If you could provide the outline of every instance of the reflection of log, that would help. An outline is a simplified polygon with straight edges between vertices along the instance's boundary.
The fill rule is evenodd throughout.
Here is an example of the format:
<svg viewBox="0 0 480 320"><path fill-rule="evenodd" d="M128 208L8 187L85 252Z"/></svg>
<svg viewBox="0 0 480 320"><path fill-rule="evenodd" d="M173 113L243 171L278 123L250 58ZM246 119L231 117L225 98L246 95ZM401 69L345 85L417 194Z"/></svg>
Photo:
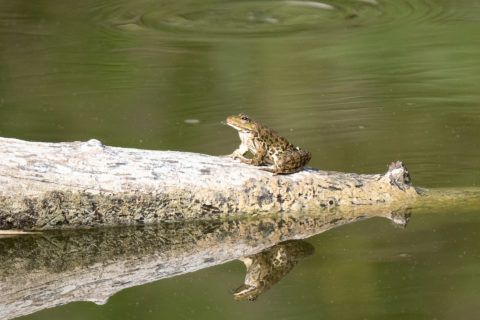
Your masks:
<svg viewBox="0 0 480 320"><path fill-rule="evenodd" d="M95 140L67 143L44 143L28 142L14 139L0 138L0 215L0 229L43 229L61 227L154 223L169 220L184 220L196 218L239 216L243 214L289 211L296 212L309 209L326 211L333 207L348 212L367 205L406 203L417 197L416 191L410 184L408 172L400 162L392 164L387 174L363 175L321 171L309 168L295 174L274 176L257 168L228 159L198 154L168 151L154 151L108 147Z"/></svg>
<svg viewBox="0 0 480 320"><path fill-rule="evenodd" d="M389 211L365 212L361 215L354 213L335 213L326 211L324 215L270 216L259 219L252 218L244 220L173 222L141 227L120 227L71 230L44 231L40 234L25 235L0 240L0 308L4 317L12 318L73 301L91 301L102 304L113 294L122 289L181 274L253 255L282 241L305 238L343 224L374 216L382 216L398 221L402 211L400 208L393 216ZM300 259L299 255L293 255L293 259Z"/></svg>

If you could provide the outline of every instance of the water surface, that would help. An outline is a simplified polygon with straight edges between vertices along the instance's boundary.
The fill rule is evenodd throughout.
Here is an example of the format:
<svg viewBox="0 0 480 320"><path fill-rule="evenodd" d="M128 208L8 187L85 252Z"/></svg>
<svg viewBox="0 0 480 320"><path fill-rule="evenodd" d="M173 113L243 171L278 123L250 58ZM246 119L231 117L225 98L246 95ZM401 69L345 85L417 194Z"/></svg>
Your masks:
<svg viewBox="0 0 480 320"><path fill-rule="evenodd" d="M219 123L227 116L242 111L272 127L298 145L312 152L311 166L322 169L363 173L385 172L390 161L401 159L408 165L414 185L432 188L477 187L480 183L480 19L479 1L388 0L291 1L54 1L0 1L0 136L40 141L68 141L95 138L108 145L152 149L167 149L227 155L239 144L235 131ZM315 249L314 255L300 262L289 274L254 303L233 301L232 293L244 279L244 266L238 261L124 290L114 296L103 306L81 301L34 314L24 319L117 319L192 318L272 318L298 319L315 318L352 318L447 319L456 318L475 319L479 317L480 255L478 250L479 208L459 207L414 214L406 229L393 228L387 219L375 218L332 230L307 240Z"/></svg>

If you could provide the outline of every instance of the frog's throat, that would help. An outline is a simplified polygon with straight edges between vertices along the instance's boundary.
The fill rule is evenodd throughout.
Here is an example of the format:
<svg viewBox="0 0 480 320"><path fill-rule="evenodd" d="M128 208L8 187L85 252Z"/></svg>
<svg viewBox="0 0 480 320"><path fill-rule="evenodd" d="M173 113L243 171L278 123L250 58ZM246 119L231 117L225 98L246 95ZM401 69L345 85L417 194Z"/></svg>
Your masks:
<svg viewBox="0 0 480 320"><path fill-rule="evenodd" d="M227 122L226 124L241 132L249 132L249 131L242 128L234 125L230 123Z"/></svg>

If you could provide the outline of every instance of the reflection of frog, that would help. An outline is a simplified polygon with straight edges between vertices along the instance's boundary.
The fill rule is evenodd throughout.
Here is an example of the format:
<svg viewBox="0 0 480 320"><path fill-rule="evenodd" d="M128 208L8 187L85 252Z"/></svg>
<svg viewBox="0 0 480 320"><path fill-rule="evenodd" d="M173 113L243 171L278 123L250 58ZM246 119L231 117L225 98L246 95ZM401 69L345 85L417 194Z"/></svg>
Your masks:
<svg viewBox="0 0 480 320"><path fill-rule="evenodd" d="M255 301L259 295L263 293L283 278L287 274L291 271L294 266L301 260L311 255L314 250L313 246L304 241L298 240L284 242L274 246L260 253L240 259L246 266L247 270L245 278L244 285L240 286L234 293L234 300L241 300L247 299L251 301Z"/></svg>
<svg viewBox="0 0 480 320"><path fill-rule="evenodd" d="M294 146L285 139L272 130L251 119L246 114L241 114L234 116L227 117L227 124L238 130L241 142L240 146L230 155L234 159L239 158L242 162L258 166L265 164L273 164L273 167L258 168L276 174L284 174L293 173L298 171L307 164L311 157L311 153ZM253 154L253 159L248 159L243 156L249 151Z"/></svg>
<svg viewBox="0 0 480 320"><path fill-rule="evenodd" d="M408 209L402 209L394 211L392 211L390 215L386 217L391 220L395 227L397 227L405 229L410 219L411 215L410 208Z"/></svg>

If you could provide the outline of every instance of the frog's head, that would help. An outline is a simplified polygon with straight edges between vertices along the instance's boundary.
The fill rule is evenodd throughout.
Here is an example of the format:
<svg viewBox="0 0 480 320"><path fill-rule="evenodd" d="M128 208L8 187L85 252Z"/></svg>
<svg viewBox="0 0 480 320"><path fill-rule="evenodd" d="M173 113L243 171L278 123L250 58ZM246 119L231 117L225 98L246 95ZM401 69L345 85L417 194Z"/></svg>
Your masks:
<svg viewBox="0 0 480 320"><path fill-rule="evenodd" d="M257 123L248 116L246 114L240 113L241 114L231 116L226 119L226 124L234 128L239 131L247 132L256 131L258 130L257 125Z"/></svg>

